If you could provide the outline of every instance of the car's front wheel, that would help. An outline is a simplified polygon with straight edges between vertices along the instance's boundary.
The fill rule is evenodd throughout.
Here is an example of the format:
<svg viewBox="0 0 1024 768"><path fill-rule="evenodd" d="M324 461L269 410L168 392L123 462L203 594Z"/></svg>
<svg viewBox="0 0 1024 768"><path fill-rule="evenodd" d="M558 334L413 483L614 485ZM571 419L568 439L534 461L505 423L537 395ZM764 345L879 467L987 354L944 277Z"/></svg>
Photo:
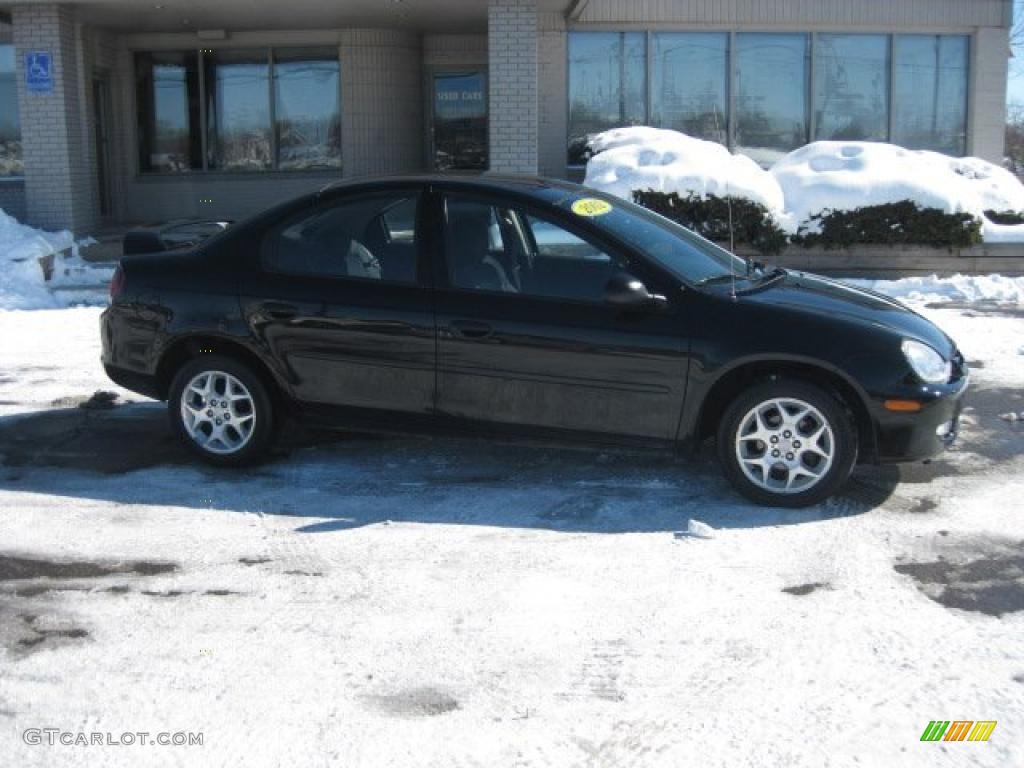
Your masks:
<svg viewBox="0 0 1024 768"><path fill-rule="evenodd" d="M274 418L272 402L262 381L249 367L234 359L217 355L204 355L185 364L173 378L168 397L168 409L172 428L191 451L210 463L225 466L240 466L254 462L265 453L272 439Z"/></svg>
<svg viewBox="0 0 1024 768"><path fill-rule="evenodd" d="M858 449L856 428L841 402L817 386L798 380L777 379L756 385L739 395L727 409L720 424L717 438L719 457L727 477L737 490L755 502L772 506L801 507L817 503L829 497L845 483L855 463Z"/></svg>

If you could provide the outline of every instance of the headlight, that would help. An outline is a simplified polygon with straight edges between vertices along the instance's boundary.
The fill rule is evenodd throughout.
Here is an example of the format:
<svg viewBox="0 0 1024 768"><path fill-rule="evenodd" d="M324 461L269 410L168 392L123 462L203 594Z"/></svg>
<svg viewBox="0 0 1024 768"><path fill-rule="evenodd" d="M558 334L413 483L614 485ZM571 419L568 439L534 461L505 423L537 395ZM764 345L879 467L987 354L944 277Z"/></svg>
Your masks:
<svg viewBox="0 0 1024 768"><path fill-rule="evenodd" d="M948 382L953 368L951 362L946 360L935 350L926 344L913 340L905 339L902 344L902 350L913 371L925 382L935 384Z"/></svg>

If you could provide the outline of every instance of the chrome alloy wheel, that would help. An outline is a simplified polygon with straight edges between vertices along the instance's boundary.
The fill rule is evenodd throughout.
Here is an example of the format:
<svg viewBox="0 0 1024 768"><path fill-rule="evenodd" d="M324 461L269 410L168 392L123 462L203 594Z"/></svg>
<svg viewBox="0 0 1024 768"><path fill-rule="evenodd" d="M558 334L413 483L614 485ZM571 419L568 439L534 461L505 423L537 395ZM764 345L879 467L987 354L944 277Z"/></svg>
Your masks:
<svg viewBox="0 0 1024 768"><path fill-rule="evenodd" d="M821 411L804 401L792 398L774 398L760 403L748 411L741 420L735 438L736 455L744 475L758 487L775 494L793 494L806 491L817 485L832 466L836 451L833 429Z"/></svg>
<svg viewBox="0 0 1024 768"><path fill-rule="evenodd" d="M191 439L205 451L222 455L235 453L243 448L252 437L256 416L253 397L241 381L231 374L220 371L203 371L191 379L182 391L180 407L183 427Z"/></svg>

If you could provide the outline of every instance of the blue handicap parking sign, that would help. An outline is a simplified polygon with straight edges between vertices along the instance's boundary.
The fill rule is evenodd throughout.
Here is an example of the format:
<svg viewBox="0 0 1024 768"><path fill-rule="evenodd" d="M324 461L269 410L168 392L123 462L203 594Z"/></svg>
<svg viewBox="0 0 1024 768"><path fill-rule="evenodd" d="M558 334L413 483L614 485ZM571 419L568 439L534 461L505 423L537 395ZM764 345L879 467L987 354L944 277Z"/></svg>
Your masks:
<svg viewBox="0 0 1024 768"><path fill-rule="evenodd" d="M51 92L53 87L52 54L47 51L27 51L25 55L25 78L28 91L33 92Z"/></svg>

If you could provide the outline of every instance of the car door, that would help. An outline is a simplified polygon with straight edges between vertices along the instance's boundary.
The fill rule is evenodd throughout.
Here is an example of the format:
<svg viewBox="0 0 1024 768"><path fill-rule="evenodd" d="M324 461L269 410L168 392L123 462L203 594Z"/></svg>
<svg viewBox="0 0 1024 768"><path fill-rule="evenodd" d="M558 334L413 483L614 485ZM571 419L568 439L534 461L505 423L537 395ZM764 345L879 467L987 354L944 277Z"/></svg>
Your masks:
<svg viewBox="0 0 1024 768"><path fill-rule="evenodd" d="M444 262L435 268L438 333L438 412L443 418L465 426L484 424L529 432L570 432L603 440L672 441L675 437L686 384L689 351L678 287L643 264L581 234L566 218L528 206L506 205L497 199L454 192L443 195L438 204ZM662 309L622 310L604 301L605 286L612 275L626 271L648 282L650 288L672 292Z"/></svg>
<svg viewBox="0 0 1024 768"><path fill-rule="evenodd" d="M254 247L258 252L258 264L240 279L241 308L248 324L289 382L296 397L305 404L347 409L349 416L367 415L374 418L383 411L430 417L434 405L436 348L432 300L418 220L423 190L413 187L371 192L351 192L292 211L268 225Z"/></svg>

